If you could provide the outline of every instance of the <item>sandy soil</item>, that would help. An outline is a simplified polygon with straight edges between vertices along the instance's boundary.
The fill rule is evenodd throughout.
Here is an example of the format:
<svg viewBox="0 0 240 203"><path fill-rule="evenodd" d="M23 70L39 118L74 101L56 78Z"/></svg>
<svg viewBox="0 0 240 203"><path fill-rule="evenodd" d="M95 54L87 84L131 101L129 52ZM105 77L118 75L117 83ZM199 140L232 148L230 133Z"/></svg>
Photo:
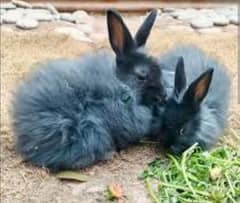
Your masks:
<svg viewBox="0 0 240 203"><path fill-rule="evenodd" d="M54 58L67 57L76 57L84 53L92 51L98 47L108 47L108 43L105 41L97 45L73 41L69 38L64 36L55 35L50 32L34 32L18 33L2 32L1 35L1 202L75 202L87 203L100 202L106 202L103 193L107 185L114 183L118 183L122 186L125 197L119 202L146 203L150 202L143 184L137 177L147 164L157 156L159 156L153 146L136 146L115 156L113 160L101 163L82 171L85 174L89 175L90 179L87 183L80 183L61 181L58 180L46 170L33 167L23 162L20 156L15 153L11 130L9 113L12 94L20 80L24 79L27 73L34 69L33 65L39 62ZM226 65L232 80L232 96L229 120L230 126L240 132L240 107L237 103L237 35L223 34L207 36L199 35L195 33L171 32L160 32L159 29L155 29L152 34L148 43L150 52L157 55L165 51L177 43L189 42L198 45L211 55L218 58Z"/></svg>

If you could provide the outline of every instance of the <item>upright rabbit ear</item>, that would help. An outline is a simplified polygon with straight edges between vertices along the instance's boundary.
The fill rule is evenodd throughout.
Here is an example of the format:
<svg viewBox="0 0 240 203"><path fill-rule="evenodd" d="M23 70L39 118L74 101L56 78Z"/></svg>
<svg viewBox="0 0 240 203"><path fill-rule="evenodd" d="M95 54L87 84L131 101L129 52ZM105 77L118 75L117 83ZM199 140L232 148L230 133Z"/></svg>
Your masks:
<svg viewBox="0 0 240 203"><path fill-rule="evenodd" d="M183 91L186 87L186 77L184 65L184 61L183 57L179 57L176 67L175 76L175 78L174 93L177 97L179 95L181 91Z"/></svg>
<svg viewBox="0 0 240 203"><path fill-rule="evenodd" d="M214 71L212 68L206 71L202 74L194 81L192 83L189 87L184 96L184 101L189 103L189 102L195 105L198 104L196 105L200 104L207 94L212 79L213 71Z"/></svg>
<svg viewBox="0 0 240 203"><path fill-rule="evenodd" d="M130 50L134 48L134 41L127 27L124 23L123 20L119 14L115 11L110 9L111 10L107 10L107 21L108 31L110 43L113 49L117 55L123 55L130 51Z"/></svg>
<svg viewBox="0 0 240 203"><path fill-rule="evenodd" d="M143 46L144 46L147 40L151 30L156 18L157 14L157 10L155 9L153 9L144 21L137 32L135 36L135 40L138 47Z"/></svg>

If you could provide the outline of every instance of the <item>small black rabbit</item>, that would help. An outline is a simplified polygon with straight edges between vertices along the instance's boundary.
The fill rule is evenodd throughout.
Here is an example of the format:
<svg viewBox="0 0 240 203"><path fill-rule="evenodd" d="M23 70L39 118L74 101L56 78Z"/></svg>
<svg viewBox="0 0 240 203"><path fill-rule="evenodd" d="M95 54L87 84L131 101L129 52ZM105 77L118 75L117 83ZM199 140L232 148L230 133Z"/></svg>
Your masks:
<svg viewBox="0 0 240 203"><path fill-rule="evenodd" d="M21 83L13 102L13 124L18 151L22 154L25 159L36 165L47 167L52 170L72 168L82 168L109 157L112 152L121 150L132 144L137 142L150 131L150 125L152 117L150 108L153 103L162 99L164 95L161 78L161 71L156 61L141 51L140 47L144 45L149 34L156 16L156 10L152 11L139 30L134 41L120 16L116 11L110 10L106 12L110 40L113 50L117 53L116 62L111 53L101 52L84 56L76 60L56 60L41 66L39 70L33 73L26 81Z"/></svg>
<svg viewBox="0 0 240 203"><path fill-rule="evenodd" d="M182 46L168 52L159 59L159 62L163 72L163 76L167 93L169 97L167 100L165 105L155 109L157 111L155 121L158 125L158 130L155 129L154 134L158 136L167 149L174 154L178 154L182 152L193 144L197 142L203 149L207 149L215 144L222 133L227 121L227 116L229 99L230 85L230 81L228 76L224 70L224 67L214 60L205 55L201 50L193 46ZM176 73L173 72L176 66Z"/></svg>
<svg viewBox="0 0 240 203"><path fill-rule="evenodd" d="M147 40L157 15L157 10L153 9L150 13L140 27L137 32L134 39L128 29L120 15L114 10L109 10L107 13L107 21L109 36L110 43L116 55L116 67L117 65L116 73L117 77L126 84L133 89L137 89L139 93L139 97L141 98L141 103L150 107L156 103L160 103L165 100L166 94L163 87L163 83L161 75L161 70L158 63L156 59L147 55L144 49L144 46Z"/></svg>

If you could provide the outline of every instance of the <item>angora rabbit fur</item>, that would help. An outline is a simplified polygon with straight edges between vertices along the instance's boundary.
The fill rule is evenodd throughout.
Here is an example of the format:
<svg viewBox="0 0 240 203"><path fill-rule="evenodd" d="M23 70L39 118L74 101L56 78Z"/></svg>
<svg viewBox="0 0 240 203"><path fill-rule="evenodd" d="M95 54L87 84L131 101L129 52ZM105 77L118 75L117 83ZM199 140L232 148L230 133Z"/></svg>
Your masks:
<svg viewBox="0 0 240 203"><path fill-rule="evenodd" d="M38 166L46 167L52 170L56 170L73 168L82 168L90 165L98 161L107 159L114 151L124 149L129 145L138 141L142 136L148 132L151 119L151 113L146 107L139 105L136 97L136 93L127 86L118 80L115 75L115 66L110 55L102 53L98 53L83 57L77 60L59 60L51 62L41 66L38 70L33 72L27 79L21 83L18 89L13 102L13 124L17 145L17 149L25 159Z"/></svg>

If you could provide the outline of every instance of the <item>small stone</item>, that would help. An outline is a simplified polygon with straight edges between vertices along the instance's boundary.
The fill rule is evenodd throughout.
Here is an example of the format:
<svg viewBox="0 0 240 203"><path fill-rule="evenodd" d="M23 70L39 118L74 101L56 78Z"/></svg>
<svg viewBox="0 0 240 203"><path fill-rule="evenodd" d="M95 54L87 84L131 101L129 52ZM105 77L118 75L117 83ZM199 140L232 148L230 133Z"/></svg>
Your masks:
<svg viewBox="0 0 240 203"><path fill-rule="evenodd" d="M17 6L11 3L2 3L1 1L0 8L3 9L8 9L6 10L11 9L15 9L16 7Z"/></svg>
<svg viewBox="0 0 240 203"><path fill-rule="evenodd" d="M34 13L39 13L49 15L51 15L50 11L45 9L24 9L24 11L23 11L25 15L28 15Z"/></svg>
<svg viewBox="0 0 240 203"><path fill-rule="evenodd" d="M20 19L16 22L16 26L19 28L26 30L33 29L37 28L39 24L37 20L31 18L25 17L24 17Z"/></svg>
<svg viewBox="0 0 240 203"><path fill-rule="evenodd" d="M91 20L91 17L87 14L88 13L82 10L77 10L79 11L76 11L72 14L75 20L75 23L79 24L83 23L81 24L85 24L91 22L92 18Z"/></svg>
<svg viewBox="0 0 240 203"><path fill-rule="evenodd" d="M51 13L55 15L59 15L59 12L57 10L52 4L48 3L47 5L46 3L46 9L48 9Z"/></svg>
<svg viewBox="0 0 240 203"><path fill-rule="evenodd" d="M227 18L229 15L236 14L237 14L237 10L236 12L233 12L235 11L230 8L223 7L225 8L216 8L215 11L217 14L226 16Z"/></svg>
<svg viewBox="0 0 240 203"><path fill-rule="evenodd" d="M162 10L160 8L157 10L157 14L160 15L162 14Z"/></svg>
<svg viewBox="0 0 240 203"><path fill-rule="evenodd" d="M18 7L23 8L32 8L32 5L30 3L20 0L12 0L12 3Z"/></svg>
<svg viewBox="0 0 240 203"><path fill-rule="evenodd" d="M5 9L0 9L0 15L2 15L7 12Z"/></svg>
<svg viewBox="0 0 240 203"><path fill-rule="evenodd" d="M196 18L197 14L197 12L195 11L189 11L191 10L187 11L187 10L184 12L179 12L177 18L177 19L182 20L190 20L194 18Z"/></svg>
<svg viewBox="0 0 240 203"><path fill-rule="evenodd" d="M55 14L57 15L52 15L54 20L59 21L60 19L60 14Z"/></svg>
<svg viewBox="0 0 240 203"><path fill-rule="evenodd" d="M162 8L162 11L165 12L173 12L177 9L169 7L168 7L166 8Z"/></svg>
<svg viewBox="0 0 240 203"><path fill-rule="evenodd" d="M221 26L225 26L229 24L229 20L224 16L223 15L221 16L220 14L219 16L212 19L212 20L215 26L216 25Z"/></svg>
<svg viewBox="0 0 240 203"><path fill-rule="evenodd" d="M23 15L23 14L24 13L19 10L10 10L8 11L0 17L2 18L4 23L10 23L8 24L16 23L16 21L20 19Z"/></svg>
<svg viewBox="0 0 240 203"><path fill-rule="evenodd" d="M204 28L208 28L213 27L213 23L210 19L206 18L202 18L204 17L196 19L195 19L191 21L191 26L194 28L199 29Z"/></svg>
<svg viewBox="0 0 240 203"><path fill-rule="evenodd" d="M55 32L71 36L73 39L81 41L90 42L92 43L92 40L87 37L81 30L71 27L58 27L60 28L56 28L55 31Z"/></svg>
<svg viewBox="0 0 240 203"><path fill-rule="evenodd" d="M73 17L71 13L61 13L60 15L60 19L64 21L73 22L71 23L75 22L75 18Z"/></svg>
<svg viewBox="0 0 240 203"><path fill-rule="evenodd" d="M26 15L28 18L32 18L39 21L50 21L54 20L54 17L50 14L45 13L43 12L44 13L38 12L31 12L33 13L29 13Z"/></svg>
<svg viewBox="0 0 240 203"><path fill-rule="evenodd" d="M233 16L228 16L228 18L231 24L239 25L239 17L235 15L231 15Z"/></svg>
<svg viewBox="0 0 240 203"><path fill-rule="evenodd" d="M172 12L168 14L174 18L176 18L183 13L184 13L184 9L177 9L173 12Z"/></svg>

